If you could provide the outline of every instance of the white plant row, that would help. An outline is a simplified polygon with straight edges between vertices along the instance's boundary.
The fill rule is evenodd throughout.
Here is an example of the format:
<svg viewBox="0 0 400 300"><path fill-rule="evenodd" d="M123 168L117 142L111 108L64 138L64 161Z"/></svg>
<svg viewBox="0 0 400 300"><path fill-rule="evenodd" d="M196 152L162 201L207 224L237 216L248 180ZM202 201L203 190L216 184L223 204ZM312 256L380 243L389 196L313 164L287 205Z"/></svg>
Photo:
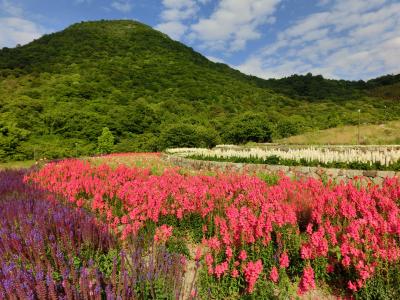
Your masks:
<svg viewBox="0 0 400 300"><path fill-rule="evenodd" d="M193 155L199 155L205 157L209 157L228 158L233 157L248 158L253 157L261 159L265 159L271 156L276 156L282 159L286 159L298 161L302 159L309 161L318 161L322 163L342 162L347 163L353 162L368 163L372 165L374 163L379 162L383 165L388 166L400 160L400 149L383 147L374 149L367 149L353 148L332 149L317 147L311 147L298 149L260 148L243 148L233 147L231 148L226 147L222 148L207 149L199 148L179 148L166 150L167 152L173 154L185 157Z"/></svg>

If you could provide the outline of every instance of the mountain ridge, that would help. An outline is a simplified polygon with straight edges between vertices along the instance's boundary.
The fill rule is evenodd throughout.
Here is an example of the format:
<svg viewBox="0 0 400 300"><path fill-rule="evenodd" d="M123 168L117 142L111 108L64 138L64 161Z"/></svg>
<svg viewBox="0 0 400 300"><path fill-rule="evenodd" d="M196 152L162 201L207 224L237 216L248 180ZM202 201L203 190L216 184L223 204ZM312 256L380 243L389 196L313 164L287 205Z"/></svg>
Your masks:
<svg viewBox="0 0 400 300"><path fill-rule="evenodd" d="M329 80L310 74L302 76L296 75L280 80L267 80L244 74L224 64L211 62L201 54L142 23L128 20L78 22L59 32L47 35L21 47L0 49L0 160L33 158L40 149L41 156L59 157L93 153L96 149L97 138L101 133L103 127L109 127L116 138L115 151L152 151L183 144L209 146L217 142L245 142L246 130L257 133L251 138L256 141L267 141L273 138L297 134L315 128L323 129L342 124L355 124L358 120L357 109L363 109L362 122L377 123L383 120L400 118L399 102L381 88L400 82L400 75L390 75L366 82L354 82Z"/></svg>

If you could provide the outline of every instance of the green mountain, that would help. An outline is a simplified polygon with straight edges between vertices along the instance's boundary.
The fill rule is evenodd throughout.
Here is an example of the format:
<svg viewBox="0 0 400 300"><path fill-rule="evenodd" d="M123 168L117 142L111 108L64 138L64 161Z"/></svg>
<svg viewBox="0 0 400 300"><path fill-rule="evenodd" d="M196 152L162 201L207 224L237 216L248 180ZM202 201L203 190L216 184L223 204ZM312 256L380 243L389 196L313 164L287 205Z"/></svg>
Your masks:
<svg viewBox="0 0 400 300"><path fill-rule="evenodd" d="M267 80L245 75L223 64L211 62L194 50L139 22L123 20L111 21L81 22L57 33L46 35L25 46L0 50L0 160L15 160L45 157L52 158L96 153L98 138L107 126L115 137L114 151L154 151L173 146L211 146L217 142L236 143L251 141L264 141L296 134L315 128L324 129L343 124L354 124L358 122L358 108L362 111L360 120L364 123L374 123L400 118L399 99L379 91L386 82L355 82L327 80L320 76L294 76L279 80ZM399 84L400 78L393 75L389 84Z"/></svg>

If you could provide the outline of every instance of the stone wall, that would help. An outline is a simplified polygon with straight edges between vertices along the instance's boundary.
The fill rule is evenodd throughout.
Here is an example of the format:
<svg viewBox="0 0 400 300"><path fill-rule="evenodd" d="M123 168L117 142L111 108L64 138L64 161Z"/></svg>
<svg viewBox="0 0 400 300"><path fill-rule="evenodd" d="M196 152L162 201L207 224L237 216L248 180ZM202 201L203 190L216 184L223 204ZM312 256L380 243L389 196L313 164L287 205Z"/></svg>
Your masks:
<svg viewBox="0 0 400 300"><path fill-rule="evenodd" d="M178 166L197 170L214 171L236 171L241 172L243 171L253 173L253 172L274 173L282 172L286 175L292 177L311 177L321 179L331 178L337 182L344 181L356 178L363 177L377 184L381 184L386 177L400 177L400 172L388 171L372 171L341 169L322 168L302 166L285 166L277 165L255 164L249 164L195 160L168 154L163 154L161 159Z"/></svg>

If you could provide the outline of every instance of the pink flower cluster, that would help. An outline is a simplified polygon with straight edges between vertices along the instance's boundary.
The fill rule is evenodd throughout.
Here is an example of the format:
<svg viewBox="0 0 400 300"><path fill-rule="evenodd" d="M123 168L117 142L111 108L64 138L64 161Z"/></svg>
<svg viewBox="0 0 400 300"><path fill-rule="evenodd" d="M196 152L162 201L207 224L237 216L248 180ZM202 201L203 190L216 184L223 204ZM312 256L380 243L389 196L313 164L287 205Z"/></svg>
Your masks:
<svg viewBox="0 0 400 300"><path fill-rule="evenodd" d="M298 250L303 260L310 261L323 256L329 261L329 270L333 272L337 265L346 268L354 267L357 272L357 283L349 283L348 288L354 291L354 284L359 288L373 275L378 264L383 261L400 262L399 236L400 232L400 182L398 178L387 179L382 186L370 185L360 188L351 182L337 185L324 185L321 181L314 179L295 181L283 176L275 186L268 186L258 178L241 174L219 174L215 176L193 175L182 175L176 170L166 170L161 176L152 175L149 170L127 167L122 165L115 169L105 165L96 166L77 160L69 160L58 163L50 163L28 178L43 188L60 195L79 206L84 206L103 216L111 228L124 239L137 233L149 219L158 223L161 216L171 215L181 220L187 214L197 213L204 219L203 233L207 232L207 226L213 226L215 234L203 239L204 249L209 249L204 258L209 274L219 278L230 275L234 278L243 276L248 285L247 292L252 292L260 275L269 271L264 269L257 252L251 254L251 261L247 261L248 253L243 249L252 249L250 245L268 245L276 239L284 228L291 228L292 235L301 236L302 244ZM279 281L278 268L287 269L291 263L283 241L280 237L277 255L277 267L270 272L269 277L273 282ZM313 268L307 263L299 289L303 293L315 287ZM160 226L154 239L163 240L172 233L172 228ZM117 217L113 209L117 204L122 207Z"/></svg>
<svg viewBox="0 0 400 300"><path fill-rule="evenodd" d="M308 266L304 268L303 275L300 282L298 293L301 295L310 290L314 289L315 287L314 275L314 271L311 266Z"/></svg>
<svg viewBox="0 0 400 300"><path fill-rule="evenodd" d="M249 261L245 267L244 268L244 275L245 279L248 284L248 293L252 293L257 280L263 269L263 266L261 260L257 260L256 262Z"/></svg>
<svg viewBox="0 0 400 300"><path fill-rule="evenodd" d="M154 241L158 243L162 243L167 241L172 235L173 231L173 227L172 226L168 226L164 224L156 229L154 237Z"/></svg>

